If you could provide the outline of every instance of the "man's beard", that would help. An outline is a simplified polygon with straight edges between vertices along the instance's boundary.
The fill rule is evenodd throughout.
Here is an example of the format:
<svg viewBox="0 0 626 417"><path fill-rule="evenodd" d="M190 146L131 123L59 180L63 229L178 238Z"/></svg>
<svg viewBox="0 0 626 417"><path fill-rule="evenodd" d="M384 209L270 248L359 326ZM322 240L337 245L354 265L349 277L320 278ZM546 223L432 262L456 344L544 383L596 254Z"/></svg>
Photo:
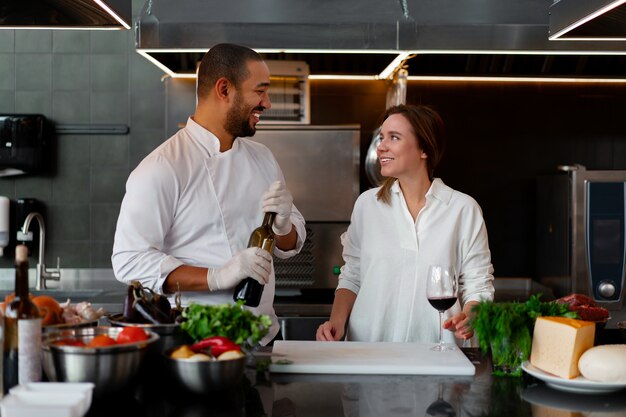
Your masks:
<svg viewBox="0 0 626 417"><path fill-rule="evenodd" d="M225 130L234 137L251 137L256 133L256 129L250 122L251 110L247 109L241 98L241 94L237 94L234 104L227 114ZM252 110L257 109L255 106Z"/></svg>

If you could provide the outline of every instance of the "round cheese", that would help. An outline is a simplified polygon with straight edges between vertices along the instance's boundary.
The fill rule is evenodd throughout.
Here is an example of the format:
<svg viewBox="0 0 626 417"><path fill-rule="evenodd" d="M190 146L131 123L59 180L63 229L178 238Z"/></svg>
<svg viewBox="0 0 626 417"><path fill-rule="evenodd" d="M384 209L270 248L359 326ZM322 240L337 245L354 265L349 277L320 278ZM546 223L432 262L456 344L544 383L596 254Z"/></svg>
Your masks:
<svg viewBox="0 0 626 417"><path fill-rule="evenodd" d="M593 381L604 382L626 382L626 344L604 345L596 346L585 351L579 360L578 367L581 374L586 378Z"/></svg>

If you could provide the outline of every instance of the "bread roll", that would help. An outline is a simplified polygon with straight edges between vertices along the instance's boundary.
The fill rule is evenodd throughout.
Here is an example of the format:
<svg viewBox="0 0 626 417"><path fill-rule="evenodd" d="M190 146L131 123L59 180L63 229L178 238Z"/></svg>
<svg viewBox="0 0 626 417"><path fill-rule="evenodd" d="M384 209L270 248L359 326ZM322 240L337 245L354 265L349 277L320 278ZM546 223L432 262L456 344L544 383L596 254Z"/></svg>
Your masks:
<svg viewBox="0 0 626 417"><path fill-rule="evenodd" d="M592 381L605 382L626 382L626 344L617 344L613 345L604 345L596 346L585 351L579 360L578 364L579 370L584 377Z"/></svg>

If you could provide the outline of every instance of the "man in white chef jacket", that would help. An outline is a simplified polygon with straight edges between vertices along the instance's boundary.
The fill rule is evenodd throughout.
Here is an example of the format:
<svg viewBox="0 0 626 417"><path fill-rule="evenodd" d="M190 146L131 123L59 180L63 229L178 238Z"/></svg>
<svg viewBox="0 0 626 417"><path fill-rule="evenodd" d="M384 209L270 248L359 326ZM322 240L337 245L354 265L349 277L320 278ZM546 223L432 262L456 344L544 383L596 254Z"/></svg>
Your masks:
<svg viewBox="0 0 626 417"><path fill-rule="evenodd" d="M183 303L219 304L232 302L233 288L248 275L265 285L260 305L250 309L256 314L268 314L272 320L270 331L260 343L264 346L277 336L279 328L273 306L275 279L271 255L264 250L246 247L251 231L262 223L264 212L277 212L273 227L276 237L274 255L280 258L287 258L299 253L306 236L304 219L295 206L278 163L267 147L245 138L253 135L264 110L271 108L269 96L269 69L259 54L248 48L230 44L219 44L210 49L202 60L198 70L196 111L183 128L147 156L129 176L116 230L112 258L115 277L128 285L133 279L156 291L171 295L180 285Z"/></svg>

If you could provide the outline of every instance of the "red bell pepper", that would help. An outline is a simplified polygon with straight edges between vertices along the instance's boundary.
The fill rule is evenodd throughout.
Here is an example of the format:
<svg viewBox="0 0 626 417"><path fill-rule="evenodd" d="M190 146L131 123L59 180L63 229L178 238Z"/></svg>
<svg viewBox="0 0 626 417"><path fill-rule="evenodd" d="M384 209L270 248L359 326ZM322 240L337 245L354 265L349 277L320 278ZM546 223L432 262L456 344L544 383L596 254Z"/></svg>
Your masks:
<svg viewBox="0 0 626 417"><path fill-rule="evenodd" d="M227 351L234 350L241 351L241 347L233 342L229 339L225 337L221 336L213 336L204 339L196 343L191 346L191 350L197 353L206 353L207 350L213 356L217 358L218 356Z"/></svg>

